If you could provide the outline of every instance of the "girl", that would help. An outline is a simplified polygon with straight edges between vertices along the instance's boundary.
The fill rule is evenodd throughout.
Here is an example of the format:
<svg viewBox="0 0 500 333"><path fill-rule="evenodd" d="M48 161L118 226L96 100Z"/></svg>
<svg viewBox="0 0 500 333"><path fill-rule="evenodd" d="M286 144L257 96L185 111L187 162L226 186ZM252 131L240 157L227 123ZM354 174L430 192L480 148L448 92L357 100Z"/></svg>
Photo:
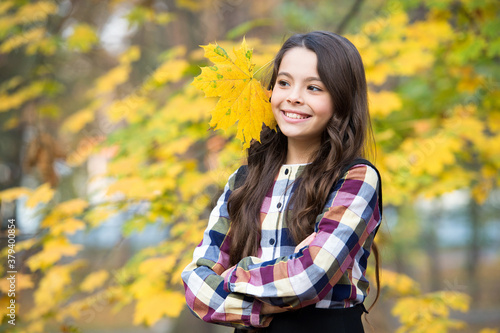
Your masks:
<svg viewBox="0 0 500 333"><path fill-rule="evenodd" d="M369 283L365 277L367 261L381 218L380 178L377 170L367 161L358 158L364 155L366 137L370 129L364 68L358 51L347 39L333 33L317 31L293 36L286 41L276 56L270 85L272 110L278 124L277 132L265 128L261 135L261 143L254 141L248 151L248 166L243 166L230 176L223 193L212 212L203 239L194 252L193 260L182 273L188 306L196 316L206 321L238 327L235 332L259 329L263 332L363 332L361 315L365 310L363 302L368 293Z"/></svg>

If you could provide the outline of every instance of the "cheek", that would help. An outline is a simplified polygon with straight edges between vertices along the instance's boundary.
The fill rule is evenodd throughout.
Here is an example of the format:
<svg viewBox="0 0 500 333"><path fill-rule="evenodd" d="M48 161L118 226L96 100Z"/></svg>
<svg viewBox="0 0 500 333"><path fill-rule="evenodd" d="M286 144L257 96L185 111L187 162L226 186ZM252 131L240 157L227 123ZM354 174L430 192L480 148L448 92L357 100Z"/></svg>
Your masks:
<svg viewBox="0 0 500 333"><path fill-rule="evenodd" d="M278 113L281 102L281 100L279 92L278 93L277 89L274 89L271 96L271 105L273 113Z"/></svg>
<svg viewBox="0 0 500 333"><path fill-rule="evenodd" d="M332 117L333 115L333 104L331 100L332 99L325 99L319 103L318 104L318 112L321 113L321 116L328 119Z"/></svg>

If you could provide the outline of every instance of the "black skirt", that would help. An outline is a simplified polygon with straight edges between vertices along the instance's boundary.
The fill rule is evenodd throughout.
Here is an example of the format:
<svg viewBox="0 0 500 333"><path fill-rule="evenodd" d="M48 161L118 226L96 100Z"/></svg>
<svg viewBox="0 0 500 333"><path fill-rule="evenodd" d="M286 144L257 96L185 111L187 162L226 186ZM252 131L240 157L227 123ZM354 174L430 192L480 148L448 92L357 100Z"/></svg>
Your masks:
<svg viewBox="0 0 500 333"><path fill-rule="evenodd" d="M323 309L317 308L313 305L298 310L285 312L274 315L269 327L252 330L235 329L234 333L246 333L250 332L269 333L297 333L302 332L348 333L364 333L361 317L363 312L367 312L363 304L359 304L353 307L333 309Z"/></svg>

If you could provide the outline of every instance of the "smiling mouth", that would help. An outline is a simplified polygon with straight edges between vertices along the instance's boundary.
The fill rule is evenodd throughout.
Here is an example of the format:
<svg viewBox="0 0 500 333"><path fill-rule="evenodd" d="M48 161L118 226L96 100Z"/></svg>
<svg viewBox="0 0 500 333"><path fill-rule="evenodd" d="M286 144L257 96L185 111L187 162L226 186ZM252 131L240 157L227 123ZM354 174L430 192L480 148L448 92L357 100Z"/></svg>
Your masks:
<svg viewBox="0 0 500 333"><path fill-rule="evenodd" d="M309 115L303 115L295 113L283 111L284 115L289 118L296 119L306 119L310 117Z"/></svg>

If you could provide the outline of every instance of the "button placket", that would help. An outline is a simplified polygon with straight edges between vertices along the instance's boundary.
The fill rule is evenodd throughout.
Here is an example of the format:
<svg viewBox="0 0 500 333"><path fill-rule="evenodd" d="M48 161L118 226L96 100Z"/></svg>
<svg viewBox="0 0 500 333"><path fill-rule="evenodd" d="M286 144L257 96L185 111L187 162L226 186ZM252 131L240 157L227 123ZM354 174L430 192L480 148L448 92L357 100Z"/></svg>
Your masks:
<svg viewBox="0 0 500 333"><path fill-rule="evenodd" d="M287 176L287 183L286 188L288 188L288 185L290 181L290 178L292 174L292 168L287 166L283 172L283 174ZM276 207L281 213L282 209L280 209L284 206L284 202L281 202L285 200L285 196L287 191L285 188L285 193L282 194L279 200L281 200L277 203Z"/></svg>

